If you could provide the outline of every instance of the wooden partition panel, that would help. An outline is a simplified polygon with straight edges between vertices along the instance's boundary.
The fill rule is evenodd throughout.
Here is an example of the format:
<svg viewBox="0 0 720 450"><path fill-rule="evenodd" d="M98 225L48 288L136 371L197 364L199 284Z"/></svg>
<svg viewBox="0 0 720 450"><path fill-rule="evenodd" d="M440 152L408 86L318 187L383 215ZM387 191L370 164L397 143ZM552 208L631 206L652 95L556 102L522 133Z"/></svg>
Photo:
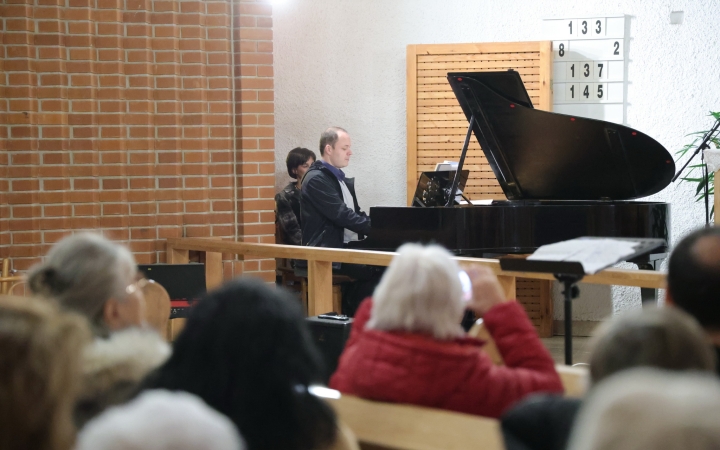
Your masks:
<svg viewBox="0 0 720 450"><path fill-rule="evenodd" d="M551 41L537 42L454 44L408 45L407 53L407 200L410 205L421 172L434 170L436 164L445 160L458 161L469 124L446 78L448 72L473 71L502 71L512 69L519 73L535 108L550 112L552 103L551 81L552 65ZM552 300L550 296L551 282L518 278L516 287L518 300L525 308L541 336L551 336L553 315ZM505 196L474 135L471 139L463 168L471 171L464 193L471 199L493 199L504 200Z"/></svg>
<svg viewBox="0 0 720 450"><path fill-rule="evenodd" d="M535 108L550 111L552 103L551 83L552 61L551 41L536 42L456 44L408 45L407 52L407 197L409 206L420 172L433 170L436 164L445 160L458 161L465 136L469 125L446 78L447 72L470 71L502 71L512 69L520 74ZM470 199L505 199L504 195L474 135L472 135L464 168L471 170L465 193Z"/></svg>

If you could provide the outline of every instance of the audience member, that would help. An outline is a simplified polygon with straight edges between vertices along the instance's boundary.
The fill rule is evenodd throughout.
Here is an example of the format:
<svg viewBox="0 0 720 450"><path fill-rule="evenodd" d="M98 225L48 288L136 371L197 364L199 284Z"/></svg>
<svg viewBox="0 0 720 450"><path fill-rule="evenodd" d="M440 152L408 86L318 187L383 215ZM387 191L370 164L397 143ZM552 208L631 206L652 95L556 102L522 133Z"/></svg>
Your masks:
<svg viewBox="0 0 720 450"><path fill-rule="evenodd" d="M175 342L171 358L145 381L144 387L151 389L183 390L198 396L211 406L231 419L241 432L249 449L278 450L316 450L330 448L354 448L351 441L338 431L337 421L332 409L321 400L308 392L308 387L323 380L322 360L313 344L299 305L291 295L283 290L271 288L258 279L237 279L208 294L194 307L183 330Z"/></svg>
<svg viewBox="0 0 720 450"><path fill-rule="evenodd" d="M575 450L711 450L720 448L720 383L714 375L669 372L647 369L635 369L615 375L604 381L593 391L582 408L572 434L568 448Z"/></svg>
<svg viewBox="0 0 720 450"><path fill-rule="evenodd" d="M598 327L591 342L590 377L593 386L607 377L624 370L639 367L650 367L676 371L712 371L714 366L714 355L706 341L702 329L690 316L676 309L664 308L645 308L624 313L605 322ZM512 408L502 417L502 428L508 450L562 450L566 448L567 441L582 400L548 395L532 397Z"/></svg>
<svg viewBox="0 0 720 450"><path fill-rule="evenodd" d="M708 339L713 343L717 357L716 373L720 376L720 227L709 227L699 229L687 236L676 245L670 257L668 268L666 302L686 311L696 319L704 329Z"/></svg>
<svg viewBox="0 0 720 450"><path fill-rule="evenodd" d="M169 356L170 348L155 331L144 327L145 315L144 298L141 289L144 279L137 278L138 270L134 258L127 248L113 243L98 234L80 233L65 238L56 244L47 255L44 262L31 269L29 276L29 287L34 294L54 299L67 309L81 313L89 320L96 337L93 343L85 350L83 364L84 379L75 414L76 424L80 426L107 407L125 401L148 372L162 364Z"/></svg>
<svg viewBox="0 0 720 450"><path fill-rule="evenodd" d="M539 391L562 392L562 386L549 353L543 346L521 305L513 301L507 301L498 280L490 270L485 268L469 271L473 286L472 298L465 304L458 275L459 267L446 250L438 246L407 244L400 248L377 288L372 299L365 300L358 310L350 337L330 385L342 392L374 400L407 403L493 417L497 417L508 407L528 394ZM505 362L506 366L495 366L482 348L483 342L465 336L460 324L466 306L483 318Z"/></svg>
<svg viewBox="0 0 720 450"><path fill-rule="evenodd" d="M59 312L56 306L51 303L32 298L0 297L0 447L4 450L68 450L73 447L75 439L75 428L72 422L72 410L81 380L81 350L90 339L90 333L86 321L74 314Z"/></svg>
<svg viewBox="0 0 720 450"><path fill-rule="evenodd" d="M289 183L281 192L277 193L275 197L277 214L277 219L281 232L281 243L291 245L302 245L302 234L300 224L301 211L300 210L300 191L303 177L310 167L316 160L316 154L307 148L296 147L287 154L286 163L288 175L297 181Z"/></svg>
<svg viewBox="0 0 720 450"><path fill-rule="evenodd" d="M79 435L76 450L239 450L243 448L242 441L233 423L227 418L209 407L196 396L182 392L172 392L157 390L146 392L128 404L111 408L98 417L89 422Z"/></svg>
<svg viewBox="0 0 720 450"><path fill-rule="evenodd" d="M141 326L144 321L144 299L138 285L137 266L133 257L127 248L113 243L98 234L90 233L79 233L67 237L55 244L42 263L33 267L28 276L29 287L34 294L56 299L64 307L80 313L88 318L96 334L106 336L111 332L134 326Z"/></svg>

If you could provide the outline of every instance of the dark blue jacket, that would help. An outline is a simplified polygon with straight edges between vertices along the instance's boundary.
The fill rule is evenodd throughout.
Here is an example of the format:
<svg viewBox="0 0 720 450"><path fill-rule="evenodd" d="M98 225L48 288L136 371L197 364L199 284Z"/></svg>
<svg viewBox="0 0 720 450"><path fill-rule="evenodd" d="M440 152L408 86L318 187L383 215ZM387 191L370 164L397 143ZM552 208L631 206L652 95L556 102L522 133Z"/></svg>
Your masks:
<svg viewBox="0 0 720 450"><path fill-rule="evenodd" d="M349 229L361 235L367 235L370 230L370 218L360 210L355 193L353 178L345 178L345 183L352 196L354 204L354 209L348 208L344 201L340 184L336 176L318 160L310 168L305 175L302 182L301 201L302 245L307 246L335 248L343 248L344 228Z"/></svg>

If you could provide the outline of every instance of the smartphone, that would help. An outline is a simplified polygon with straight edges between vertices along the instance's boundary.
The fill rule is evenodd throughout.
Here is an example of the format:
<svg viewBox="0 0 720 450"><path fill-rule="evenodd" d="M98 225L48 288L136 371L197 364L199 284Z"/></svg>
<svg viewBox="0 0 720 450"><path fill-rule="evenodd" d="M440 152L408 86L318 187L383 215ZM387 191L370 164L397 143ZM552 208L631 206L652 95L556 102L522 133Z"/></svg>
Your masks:
<svg viewBox="0 0 720 450"><path fill-rule="evenodd" d="M349 317L346 315L339 315L336 313L329 313L325 314L322 314L318 316L318 318L325 319L340 321L344 322L349 320Z"/></svg>
<svg viewBox="0 0 720 450"><path fill-rule="evenodd" d="M466 271L462 270L458 273L458 278L459 278L462 290L462 300L467 303L472 299L472 284L469 276Z"/></svg>

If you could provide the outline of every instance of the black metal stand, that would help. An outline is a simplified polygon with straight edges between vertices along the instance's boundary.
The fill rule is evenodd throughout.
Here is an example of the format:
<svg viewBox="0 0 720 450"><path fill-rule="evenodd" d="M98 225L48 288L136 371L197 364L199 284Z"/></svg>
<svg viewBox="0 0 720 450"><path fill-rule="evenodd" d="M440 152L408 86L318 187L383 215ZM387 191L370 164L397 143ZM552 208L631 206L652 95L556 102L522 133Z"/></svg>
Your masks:
<svg viewBox="0 0 720 450"><path fill-rule="evenodd" d="M565 365L572 365L572 300L579 296L579 290L577 283L584 277L580 275L562 274L555 274L554 277L564 285L564 329Z"/></svg>
<svg viewBox="0 0 720 450"><path fill-rule="evenodd" d="M501 270L511 272L529 272L550 273L564 285L564 320L565 364L572 365L572 300L578 297L579 291L577 283L585 277L585 271L582 264L577 261L559 261L529 260L524 258L510 257L503 257L499 259ZM666 248L667 242L662 239L636 238L612 238L618 240L632 241L636 244L635 253L626 256L625 260L629 261L638 260L641 256L645 255L658 248ZM597 239L603 239L599 237L583 237L575 239L579 241Z"/></svg>
<svg viewBox="0 0 720 450"><path fill-rule="evenodd" d="M446 206L452 206L454 202L457 191L462 169L464 164L465 157L469 146L469 142L471 137L473 124L474 124L474 114L469 121L469 126L461 153L457 168L446 204Z"/></svg>

